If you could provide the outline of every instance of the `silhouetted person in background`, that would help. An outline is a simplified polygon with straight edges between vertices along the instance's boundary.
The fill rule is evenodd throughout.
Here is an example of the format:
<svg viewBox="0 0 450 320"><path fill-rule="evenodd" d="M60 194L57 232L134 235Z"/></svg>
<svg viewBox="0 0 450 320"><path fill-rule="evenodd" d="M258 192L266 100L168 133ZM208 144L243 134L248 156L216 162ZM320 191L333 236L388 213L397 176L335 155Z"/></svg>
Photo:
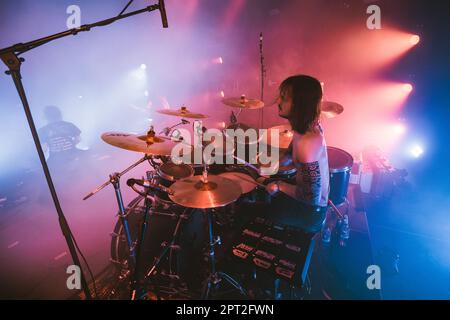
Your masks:
<svg viewBox="0 0 450 320"><path fill-rule="evenodd" d="M52 166L60 166L76 159L81 155L83 151L75 147L81 140L80 136L82 131L74 124L63 120L61 112L59 108L55 106L47 106L44 110L44 114L48 124L39 129L39 136L42 144L44 144L49 153L48 163Z"/></svg>

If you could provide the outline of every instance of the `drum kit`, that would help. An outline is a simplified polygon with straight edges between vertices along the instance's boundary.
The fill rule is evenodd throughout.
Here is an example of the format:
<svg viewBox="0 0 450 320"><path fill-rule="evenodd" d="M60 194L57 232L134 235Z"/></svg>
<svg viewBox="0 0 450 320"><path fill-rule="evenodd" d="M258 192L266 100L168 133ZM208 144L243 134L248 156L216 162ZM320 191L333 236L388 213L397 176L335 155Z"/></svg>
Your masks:
<svg viewBox="0 0 450 320"><path fill-rule="evenodd" d="M185 106L178 109L165 109L156 111L160 114L180 118L181 122L163 130L158 135L152 126L147 133L142 135L118 132L105 132L101 137L105 143L121 149L141 153L143 157L121 172L111 174L108 180L82 199L86 200L109 185L113 185L118 208L118 221L112 234L111 253L111 260L117 267L121 280L125 285L128 297L132 299L148 299L151 289L163 282L162 278L169 283L166 287L172 289L178 285L178 296L190 290L188 276L196 272L199 277L192 281L197 285L201 282L202 286L196 291L199 295L189 297L207 299L213 297L225 283L244 297L248 294L235 278L218 269L216 248L223 241L216 231L216 225L223 215L229 215L232 207L240 201L253 202L256 198L247 196L258 190L264 191L264 185L256 181L254 173L258 168L241 159L239 164L221 165L216 168L205 163L198 165L172 162L170 157L174 146L183 140L170 137L175 127L191 123L186 119L206 119L208 115L192 112ZM331 193L338 202L345 198L349 173L353 159L345 159L341 154L349 155L344 151L333 147L329 164L333 169L332 174L341 175L335 184L340 189ZM263 101L242 97L222 99L223 103L233 109L239 109L236 116L232 110L231 124L226 128L241 128L245 131L249 126L237 122L237 117L244 110L256 110L264 107ZM120 180L123 175L146 161L151 168L146 173L146 179L127 179L127 186L137 193L138 197L125 207L122 196ZM289 125L280 125L268 130L278 129L279 150L286 149L292 140L293 132ZM323 115L329 119L335 117L344 111L343 106L333 102L323 102L321 106ZM290 178L295 177L296 170L295 166L286 167L280 166L276 178ZM201 261L208 261L207 272L199 272ZM269 145L273 142L268 139L262 142ZM246 139L245 144L256 143ZM206 228L202 229L199 225L205 224ZM237 149L234 144L233 152ZM197 260L195 254L200 255Z"/></svg>

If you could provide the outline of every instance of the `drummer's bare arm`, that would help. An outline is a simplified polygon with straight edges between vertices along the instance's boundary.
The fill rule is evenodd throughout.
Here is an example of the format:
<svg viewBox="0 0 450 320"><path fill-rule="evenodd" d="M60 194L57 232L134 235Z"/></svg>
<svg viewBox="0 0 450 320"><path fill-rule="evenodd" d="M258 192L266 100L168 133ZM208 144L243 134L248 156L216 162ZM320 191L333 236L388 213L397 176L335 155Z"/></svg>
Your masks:
<svg viewBox="0 0 450 320"><path fill-rule="evenodd" d="M278 182L279 190L294 199L299 200L305 202L309 204L315 205L319 203L321 194L321 179L319 163L317 160L313 162L303 163L300 164L299 172L297 174L297 185L292 185L282 181Z"/></svg>
<svg viewBox="0 0 450 320"><path fill-rule="evenodd" d="M297 142L295 158L297 159L297 172L296 183L295 185L280 181L274 182L269 184L266 189L271 194L275 194L278 192L282 192L294 199L305 201L309 203L315 203L318 195L320 197L321 180L318 159L319 161L320 153L322 146L322 139L318 136L313 135L302 140L301 144Z"/></svg>

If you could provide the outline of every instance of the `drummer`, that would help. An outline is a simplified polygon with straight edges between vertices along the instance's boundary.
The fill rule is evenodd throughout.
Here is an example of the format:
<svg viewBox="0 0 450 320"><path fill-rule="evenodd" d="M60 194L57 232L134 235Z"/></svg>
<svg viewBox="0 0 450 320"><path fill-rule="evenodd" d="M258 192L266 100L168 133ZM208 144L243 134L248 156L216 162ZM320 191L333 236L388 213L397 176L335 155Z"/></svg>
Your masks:
<svg viewBox="0 0 450 320"><path fill-rule="evenodd" d="M293 130L293 139L285 156L279 161L283 165L294 164L297 170L296 176L293 184L282 181L271 182L266 187L266 191L274 197L271 205L266 213L271 219L281 223L302 229L307 232L315 233L320 231L326 215L329 191L329 173L327 151L323 130L319 122L320 110L320 105L322 98L322 88L320 82L315 78L304 75L297 75L288 78L282 82L279 89L278 108L279 116L288 120Z"/></svg>

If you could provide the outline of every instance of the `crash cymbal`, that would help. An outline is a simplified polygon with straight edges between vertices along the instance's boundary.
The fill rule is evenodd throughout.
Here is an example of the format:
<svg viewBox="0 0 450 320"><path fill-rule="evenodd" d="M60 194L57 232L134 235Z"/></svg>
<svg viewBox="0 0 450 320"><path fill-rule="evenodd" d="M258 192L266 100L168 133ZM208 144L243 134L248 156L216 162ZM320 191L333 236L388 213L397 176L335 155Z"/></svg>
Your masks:
<svg viewBox="0 0 450 320"><path fill-rule="evenodd" d="M240 96L242 97L234 97L226 98L222 100L222 103L228 106L237 108L246 109L259 109L264 107L264 102L260 100L254 99L249 99L245 97L245 95Z"/></svg>
<svg viewBox="0 0 450 320"><path fill-rule="evenodd" d="M293 131L290 124L285 124L283 125L275 126L268 129L267 132L267 136L263 136L263 142L267 144L268 145L274 146L272 138L272 134L274 134L278 139L279 143L278 148L283 149L284 149L288 148L293 138Z"/></svg>
<svg viewBox="0 0 450 320"><path fill-rule="evenodd" d="M327 118L333 118L343 113L344 109L345 108L341 105L335 102L327 101L322 101L321 104L321 114L325 116Z"/></svg>
<svg viewBox="0 0 450 320"><path fill-rule="evenodd" d="M243 195L252 191L256 188L257 184L251 176L247 174L239 172L223 172L225 173L220 173L219 176L229 179L235 182L240 185Z"/></svg>
<svg viewBox="0 0 450 320"><path fill-rule="evenodd" d="M157 110L157 112L161 114L175 116L185 118L198 119L202 119L210 117L208 116L203 114L190 112L187 107L183 106L178 109L167 109Z"/></svg>
<svg viewBox="0 0 450 320"><path fill-rule="evenodd" d="M242 190L239 184L229 179L215 175L207 175L207 182L203 182L203 176L198 175L192 177L180 180L176 182L170 187L172 194L169 194L170 199L175 203L184 207L203 209L222 207L235 201L242 195Z"/></svg>
<svg viewBox="0 0 450 320"><path fill-rule="evenodd" d="M102 140L111 145L119 148L131 151L139 152L150 155L170 156L173 149L178 142L173 141L167 138L168 137L156 136L140 135L127 133L117 132L108 132L101 135Z"/></svg>

